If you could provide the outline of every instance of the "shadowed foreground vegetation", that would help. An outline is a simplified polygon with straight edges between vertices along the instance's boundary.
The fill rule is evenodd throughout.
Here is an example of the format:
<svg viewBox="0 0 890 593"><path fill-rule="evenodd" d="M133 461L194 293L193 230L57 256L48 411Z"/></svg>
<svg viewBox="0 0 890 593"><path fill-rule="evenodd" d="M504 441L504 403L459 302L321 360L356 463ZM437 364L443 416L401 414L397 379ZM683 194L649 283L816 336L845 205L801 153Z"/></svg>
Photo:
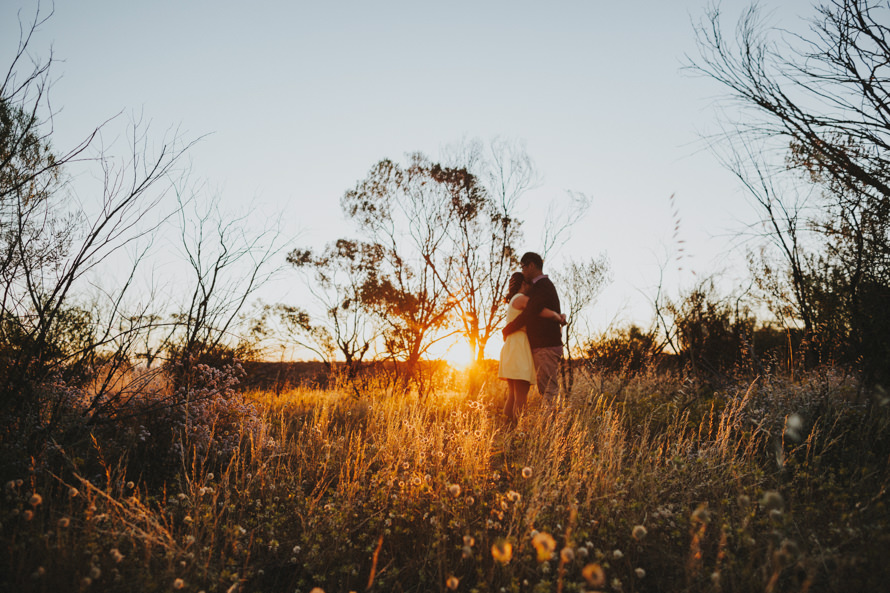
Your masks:
<svg viewBox="0 0 890 593"><path fill-rule="evenodd" d="M491 377L479 396L466 396L456 377L423 400L368 385L357 398L352 387L240 394L235 388L236 371L204 370L202 385L186 405L141 414L153 404L149 395L135 401L110 424L79 425L77 397L68 398L63 447L51 445L29 460L6 438L3 460L1 589L12 591L313 591L559 591L877 591L888 581L886 527L890 409L884 404L859 405L856 382L829 369L788 380L768 375L717 390L673 375L640 374L629 380L581 373L565 411L552 417L533 400L531 410L512 431L498 419L501 385ZM155 384L156 398L170 387Z"/></svg>

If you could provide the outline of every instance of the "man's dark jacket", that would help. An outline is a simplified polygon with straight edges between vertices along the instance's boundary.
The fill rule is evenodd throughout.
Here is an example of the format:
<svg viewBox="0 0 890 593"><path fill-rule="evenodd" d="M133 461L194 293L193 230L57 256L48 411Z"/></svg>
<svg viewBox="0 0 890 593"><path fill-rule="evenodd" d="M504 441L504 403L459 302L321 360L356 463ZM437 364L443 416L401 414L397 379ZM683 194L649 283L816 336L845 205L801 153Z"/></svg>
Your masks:
<svg viewBox="0 0 890 593"><path fill-rule="evenodd" d="M520 315L506 326L503 332L505 336L519 330L525 326L531 349L562 346L561 333L561 327L558 321L540 317L540 312L545 308L561 313L559 297L552 282L546 276L537 280L532 286L528 294L529 300L525 308Z"/></svg>

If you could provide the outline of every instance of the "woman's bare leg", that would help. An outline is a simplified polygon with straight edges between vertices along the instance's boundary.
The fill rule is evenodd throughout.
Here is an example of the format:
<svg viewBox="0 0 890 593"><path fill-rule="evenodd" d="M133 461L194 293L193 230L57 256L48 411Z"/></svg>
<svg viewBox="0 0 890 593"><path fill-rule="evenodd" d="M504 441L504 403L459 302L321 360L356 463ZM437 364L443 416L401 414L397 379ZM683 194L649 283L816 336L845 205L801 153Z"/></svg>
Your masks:
<svg viewBox="0 0 890 593"><path fill-rule="evenodd" d="M530 388L530 383L526 381L521 380L507 379L508 386L507 401L505 406L504 413L508 420L512 422L517 421L519 416L526 406L528 393Z"/></svg>

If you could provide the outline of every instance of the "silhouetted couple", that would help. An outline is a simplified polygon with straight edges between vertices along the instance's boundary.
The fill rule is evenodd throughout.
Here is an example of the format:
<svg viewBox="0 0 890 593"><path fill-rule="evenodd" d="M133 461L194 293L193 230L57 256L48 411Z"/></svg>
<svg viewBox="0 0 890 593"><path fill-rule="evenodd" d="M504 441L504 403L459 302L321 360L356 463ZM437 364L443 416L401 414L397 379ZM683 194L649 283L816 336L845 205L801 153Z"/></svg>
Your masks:
<svg viewBox="0 0 890 593"><path fill-rule="evenodd" d="M559 392L558 372L563 356L561 325L565 324L565 316L561 314L559 297L553 283L543 272L543 260L537 253L527 252L520 259L522 271L514 273L509 280L508 293L505 299L508 305L507 324L503 330L504 342L500 358L499 377L506 380L508 387L507 400L504 412L509 421L516 422L527 402L527 398L531 383L536 385L545 405L556 410Z"/></svg>

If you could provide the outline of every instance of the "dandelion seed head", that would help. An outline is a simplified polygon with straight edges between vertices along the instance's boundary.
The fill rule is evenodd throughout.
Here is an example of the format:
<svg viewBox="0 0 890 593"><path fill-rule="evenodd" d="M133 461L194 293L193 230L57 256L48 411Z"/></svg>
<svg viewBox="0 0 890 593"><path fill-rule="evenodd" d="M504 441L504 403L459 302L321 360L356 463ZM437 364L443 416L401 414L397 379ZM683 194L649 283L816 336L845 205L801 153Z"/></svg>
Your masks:
<svg viewBox="0 0 890 593"><path fill-rule="evenodd" d="M605 572L601 565L597 563L592 563L585 566L582 570L582 575L589 584L593 587L602 587L606 582L606 577Z"/></svg>
<svg viewBox="0 0 890 593"><path fill-rule="evenodd" d="M456 484L451 484L448 488L449 493L454 497L458 497L461 493L461 489L460 485Z"/></svg>
<svg viewBox="0 0 890 593"><path fill-rule="evenodd" d="M474 546L475 542L475 539L471 536L466 534L463 538L464 545L470 547Z"/></svg>
<svg viewBox="0 0 890 593"><path fill-rule="evenodd" d="M515 503L520 501L521 500L521 496L518 492L511 490L507 492L507 497L510 501Z"/></svg>
<svg viewBox="0 0 890 593"><path fill-rule="evenodd" d="M133 481L128 481L126 484L126 488L131 490L135 488L135 485Z"/></svg>
<svg viewBox="0 0 890 593"><path fill-rule="evenodd" d="M101 576L101 570L98 566L94 565L92 565L90 570L89 577L93 580L98 580Z"/></svg>
<svg viewBox="0 0 890 593"><path fill-rule="evenodd" d="M214 478L214 473L210 472L211 473L208 473L206 477L208 481L209 480L213 480Z"/></svg>
<svg viewBox="0 0 890 593"><path fill-rule="evenodd" d="M619 549L615 549L612 554L613 558L617 560L622 559L624 556L623 552Z"/></svg>
<svg viewBox="0 0 890 593"><path fill-rule="evenodd" d="M632 531L632 537L637 540L642 540L647 534L646 528L642 525L635 525Z"/></svg>
<svg viewBox="0 0 890 593"><path fill-rule="evenodd" d="M452 590L456 590L458 588L459 584L459 579L454 576L451 576L447 579L446 584L447 588Z"/></svg>
<svg viewBox="0 0 890 593"><path fill-rule="evenodd" d="M556 547L556 543L553 537L549 533L541 532L532 537L532 543L533 546L537 552L537 556L538 562L544 562L550 560Z"/></svg>
<svg viewBox="0 0 890 593"><path fill-rule="evenodd" d="M70 519L67 517L61 517L58 521L57 523L59 528L67 528L70 524Z"/></svg>
<svg viewBox="0 0 890 593"><path fill-rule="evenodd" d="M124 559L124 555L116 548L112 548L109 552L111 556L115 563L119 563Z"/></svg>
<svg viewBox="0 0 890 593"><path fill-rule="evenodd" d="M760 506L765 509L770 510L780 510L784 508L784 501L782 495L776 491L766 491L760 501Z"/></svg>
<svg viewBox="0 0 890 593"><path fill-rule="evenodd" d="M564 563L568 563L572 562L575 558L575 553L573 549L569 547L566 547L561 550L560 555L561 561Z"/></svg>
<svg viewBox="0 0 890 593"><path fill-rule="evenodd" d="M637 567L634 572L635 572L636 577L641 579L645 578L646 574L645 570L641 567Z"/></svg>
<svg viewBox="0 0 890 593"><path fill-rule="evenodd" d="M37 493L35 493L30 497L29 502L30 505L35 507L41 504L42 502L42 496Z"/></svg>
<svg viewBox="0 0 890 593"><path fill-rule="evenodd" d="M185 583L183 579L179 578L176 578L173 583L173 588L176 589L181 589L185 587Z"/></svg>
<svg viewBox="0 0 890 593"><path fill-rule="evenodd" d="M509 563L512 558L512 543L505 541L501 541L492 545L491 552L494 560L503 564Z"/></svg>
<svg viewBox="0 0 890 593"><path fill-rule="evenodd" d="M33 512L30 510L25 510L23 514L25 521L28 521L32 520L33 516Z"/></svg>
<svg viewBox="0 0 890 593"><path fill-rule="evenodd" d="M532 468L527 466L523 468L522 473L522 477L527 479L531 477L533 473Z"/></svg>

